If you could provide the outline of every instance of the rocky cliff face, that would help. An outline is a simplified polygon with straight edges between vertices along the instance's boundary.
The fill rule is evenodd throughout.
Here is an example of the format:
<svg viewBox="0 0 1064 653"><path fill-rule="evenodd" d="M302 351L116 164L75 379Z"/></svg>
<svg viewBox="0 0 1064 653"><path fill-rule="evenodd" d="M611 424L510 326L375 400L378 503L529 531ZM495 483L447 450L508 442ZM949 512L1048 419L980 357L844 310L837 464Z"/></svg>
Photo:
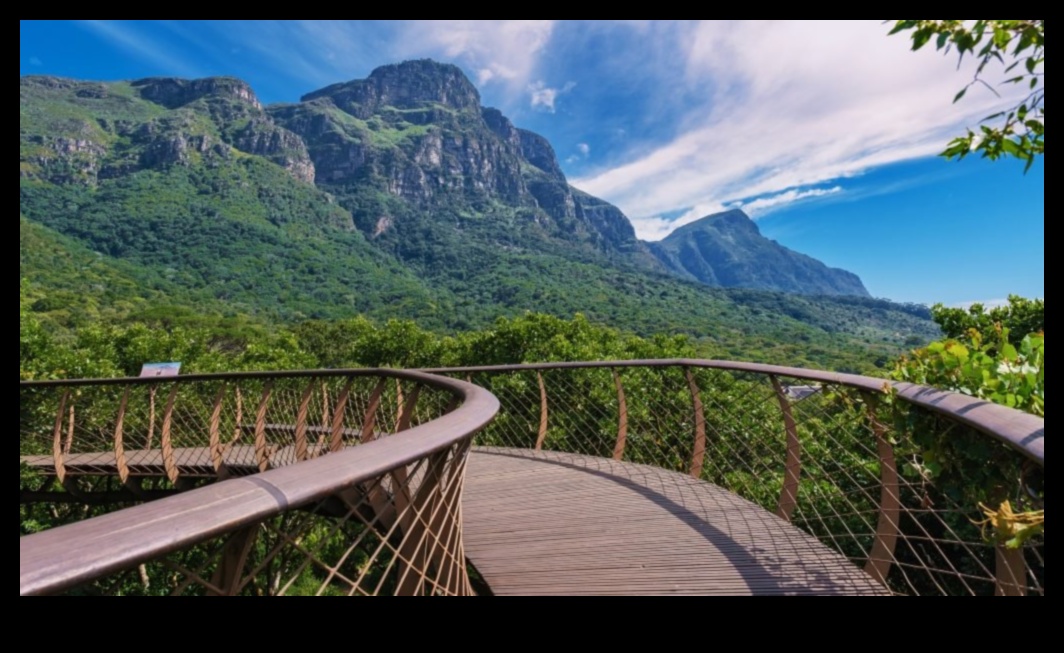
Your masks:
<svg viewBox="0 0 1064 653"><path fill-rule="evenodd" d="M692 279L710 286L774 290L797 294L869 297L869 293L856 275L842 270L832 269L812 258L792 251L762 236L756 224L743 211L733 211L708 217L679 229L661 242L652 245L653 253L675 274Z"/></svg>
<svg viewBox="0 0 1064 653"><path fill-rule="evenodd" d="M20 177L38 178L57 183L78 183L94 187L102 179L118 178L142 170L178 165L187 166L206 160L227 160L239 153L263 157L283 167L296 179L313 184L315 169L302 139L272 121L247 83L229 77L189 81L163 78L141 80L130 83L106 84L41 77L20 78L20 91L23 107Z"/></svg>
<svg viewBox="0 0 1064 653"><path fill-rule="evenodd" d="M429 61L415 61L377 69L367 79L334 85L305 96L299 104L270 108L271 118L306 141L320 184L352 211L355 221L371 239L402 240L412 231L437 231L435 238L450 238L455 230L463 231L462 237L511 242L516 232L524 233L523 244L533 248L573 248L612 255L641 250L633 232L622 229L602 231L588 218L561 170L552 147L543 137L516 128L499 110L481 107L479 93L458 68ZM471 215L483 216L474 235L463 228ZM429 212L440 218L434 222L423 218ZM394 199L403 202L402 211L395 208Z"/></svg>

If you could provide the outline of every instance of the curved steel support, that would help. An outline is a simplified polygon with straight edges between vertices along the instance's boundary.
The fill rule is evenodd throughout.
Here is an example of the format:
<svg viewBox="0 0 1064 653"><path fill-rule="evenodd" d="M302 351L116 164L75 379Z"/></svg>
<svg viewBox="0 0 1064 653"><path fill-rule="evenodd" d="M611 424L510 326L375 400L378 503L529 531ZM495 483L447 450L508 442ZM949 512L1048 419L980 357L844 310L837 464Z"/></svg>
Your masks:
<svg viewBox="0 0 1064 653"><path fill-rule="evenodd" d="M63 448L64 456L69 456L72 449L75 432L75 407L72 403L69 407L68 424L67 436L64 443Z"/></svg>
<svg viewBox="0 0 1064 653"><path fill-rule="evenodd" d="M229 471L225 463L223 448L221 442L221 418L227 387L224 382L219 389L212 411L209 424L209 445L214 469L218 478L223 480L229 477Z"/></svg>
<svg viewBox="0 0 1064 653"><path fill-rule="evenodd" d="M410 429L421 391L421 386L415 386L406 400L402 405L402 408L397 421L396 433L400 433Z"/></svg>
<svg viewBox="0 0 1064 653"><path fill-rule="evenodd" d="M336 404L333 409L331 435L329 450L332 454L341 451L344 447L344 423L346 408L355 381L352 377L341 391Z"/></svg>
<svg viewBox="0 0 1064 653"><path fill-rule="evenodd" d="M255 450L260 472L267 472L270 468L272 451L267 441L266 434L266 419L269 402L272 395L273 385L273 381L269 381L265 384L259 407L256 416L254 441L255 443Z"/></svg>
<svg viewBox="0 0 1064 653"><path fill-rule="evenodd" d="M364 417L360 438L361 443L364 444L371 442L377 438L376 428L377 416L382 400L383 393L386 386L386 381L382 379L373 390L370 397L368 407Z"/></svg>
<svg viewBox="0 0 1064 653"><path fill-rule="evenodd" d="M130 471L125 453L124 442L124 425L131 389L127 388L124 393L120 402L119 411L116 421L114 440L114 448L116 460L116 465L121 483L128 486L130 479Z"/></svg>
<svg viewBox="0 0 1064 653"><path fill-rule="evenodd" d="M311 380L303 394L297 412L294 437L296 460L302 462L308 459L309 455L309 445L307 439L308 424L310 403L315 392L317 384L316 380Z"/></svg>
<svg viewBox="0 0 1064 653"><path fill-rule="evenodd" d="M180 471L175 459L175 453L172 438L172 420L176 399L180 386L175 385L170 392L164 412L161 440L164 466L169 481L173 484L177 485L180 475Z"/></svg>

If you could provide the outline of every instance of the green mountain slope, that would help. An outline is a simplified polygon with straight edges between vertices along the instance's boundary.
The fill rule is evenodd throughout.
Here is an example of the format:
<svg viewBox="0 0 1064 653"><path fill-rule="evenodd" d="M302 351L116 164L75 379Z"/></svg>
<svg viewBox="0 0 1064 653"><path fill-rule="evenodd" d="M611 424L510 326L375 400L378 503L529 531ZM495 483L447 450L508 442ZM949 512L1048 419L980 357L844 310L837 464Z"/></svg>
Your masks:
<svg viewBox="0 0 1064 653"><path fill-rule="evenodd" d="M181 306L221 314L249 314L264 322L365 316L411 318L435 330L475 329L529 310L568 316L581 311L593 320L641 333L688 333L723 351L786 362L824 363L841 355L874 356L893 351L908 338L931 338L937 333L924 310L867 299L808 297L714 288L672 276L617 208L570 188L547 141L515 127L497 111L480 107L477 91L457 69L426 61L377 70L370 79L343 84L309 95L299 104L262 108L247 84L227 78L190 81L158 79L106 84L36 77L20 79L20 273L38 288L50 313L129 316L155 306Z"/></svg>

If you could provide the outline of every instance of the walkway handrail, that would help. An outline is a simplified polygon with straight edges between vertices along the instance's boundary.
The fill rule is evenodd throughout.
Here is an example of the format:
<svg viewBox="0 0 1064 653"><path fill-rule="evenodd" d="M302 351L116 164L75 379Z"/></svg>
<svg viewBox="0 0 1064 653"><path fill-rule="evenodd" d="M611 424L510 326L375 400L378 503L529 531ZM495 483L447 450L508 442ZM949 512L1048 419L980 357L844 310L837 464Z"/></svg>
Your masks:
<svg viewBox="0 0 1064 653"><path fill-rule="evenodd" d="M473 436L493 419L500 405L488 391L464 382L417 372L385 370L353 370L254 374L232 374L180 377L172 379L140 379L34 382L19 384L23 389L84 388L99 386L184 385L207 382L286 379L361 378L393 379L444 391L460 406L445 415L397 435L245 478L226 481L93 519L20 538L20 595L57 594L232 533L238 533L281 515L308 508L365 484L375 484L360 498L347 500L360 508L379 508L387 477L393 504L405 493L408 501L430 501L416 494L413 479L402 479L411 489L397 486L409 467L421 464L416 474L449 476L446 496L434 495L435 508L424 504L414 519L437 528L436 517L424 518L425 511L454 513L468 446ZM392 505L390 519L377 514L366 525L402 535L403 510ZM460 575L463 582L452 581L462 594L467 588L463 558ZM450 543L452 557L461 553L459 537ZM424 464L431 459L440 469ZM409 522L406 539L411 539Z"/></svg>
<svg viewBox="0 0 1064 653"><path fill-rule="evenodd" d="M455 375L494 374L531 371L578 370L584 369L681 368L685 367L749 373L789 378L817 383L835 384L869 392L883 394L892 389L907 403L943 415L1005 443L1044 468L1044 419L980 399L965 395L907 383L862 376L761 364L697 359L672 359L668 360L638 360L537 364L423 369L425 373Z"/></svg>
<svg viewBox="0 0 1064 653"><path fill-rule="evenodd" d="M477 438L477 445L582 455L664 468L721 486L798 526L847 557L892 592L907 594L1044 594L1044 535L1037 535L1021 549L1006 545L1005 531L988 536L976 524L987 519L982 507L996 508L1008 500L1038 525L1044 500L1044 419L969 396L876 378L739 362L682 359L533 364L433 369L427 371L466 379L490 389L502 402L500 417Z"/></svg>
<svg viewBox="0 0 1064 653"><path fill-rule="evenodd" d="M131 509L20 539L20 592L184 593L231 594L471 594L463 551L461 496L470 446L538 451L666 469L682 494L684 483L713 483L813 536L895 594L1044 595L1044 419L971 397L883 379L747 363L681 359L442 368L412 372L364 370L210 375L169 379L28 382L20 385L21 518L25 531L35 529L34 509L49 503L44 522L84 519L95 507L154 501ZM1008 531L982 527L987 511L1008 501L1032 527L1032 538L1017 543Z"/></svg>

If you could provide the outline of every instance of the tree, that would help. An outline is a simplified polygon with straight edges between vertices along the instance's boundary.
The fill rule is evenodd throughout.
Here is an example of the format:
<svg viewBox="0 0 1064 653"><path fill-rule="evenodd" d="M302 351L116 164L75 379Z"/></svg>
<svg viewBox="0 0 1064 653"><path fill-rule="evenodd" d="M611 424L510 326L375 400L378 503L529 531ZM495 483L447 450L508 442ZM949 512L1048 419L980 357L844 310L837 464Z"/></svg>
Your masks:
<svg viewBox="0 0 1064 653"><path fill-rule="evenodd" d="M1026 161L1028 171L1037 158L1044 155L1044 20L896 20L891 35L910 31L914 52L932 43L947 55L955 51L962 61L967 56L973 56L979 61L973 80L959 92L954 101L959 103L973 86L983 86L997 92L984 78L990 67L1000 65L1008 78L1003 85L1021 85L1028 94L1011 108L987 117L976 131L968 129L966 135L952 140L942 155L952 159L961 159L978 151L986 158L993 160L1011 156Z"/></svg>
<svg viewBox="0 0 1064 653"><path fill-rule="evenodd" d="M966 337L970 331L974 329L984 334L990 334L996 331L1005 330L1009 332L1012 345L1018 345L1028 335L1044 332L1044 300L1040 299L1034 300L1011 296L1007 305L988 309L980 304L975 304L967 309L953 308L938 305L933 308L934 320L942 329L946 337L952 339L960 339Z"/></svg>

